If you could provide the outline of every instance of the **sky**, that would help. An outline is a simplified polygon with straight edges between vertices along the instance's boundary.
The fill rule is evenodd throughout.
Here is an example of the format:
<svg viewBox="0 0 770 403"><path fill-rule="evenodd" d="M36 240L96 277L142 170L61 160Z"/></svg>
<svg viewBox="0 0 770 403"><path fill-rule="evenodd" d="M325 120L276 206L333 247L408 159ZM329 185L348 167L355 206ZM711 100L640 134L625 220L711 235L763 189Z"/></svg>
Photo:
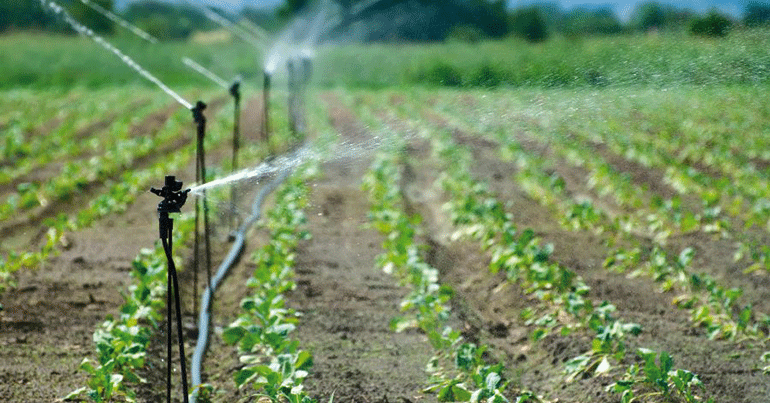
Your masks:
<svg viewBox="0 0 770 403"><path fill-rule="evenodd" d="M745 6L750 0L710 0L706 1L688 0L673 1L669 0L658 0L659 2L671 4L678 7L687 8L700 12L705 12L714 7L733 16L740 16ZM600 7L604 6L612 8L621 19L626 20L630 15L636 5L647 0L629 0L623 1L601 0L544 0L547 2L559 3L563 8L568 10L575 7L585 6L590 7ZM260 8L271 8L281 3L285 0L195 0L203 3L234 11L238 11L245 6ZM508 0L509 7L515 7L544 1L543 0ZM123 6L131 0L117 0L118 8Z"/></svg>

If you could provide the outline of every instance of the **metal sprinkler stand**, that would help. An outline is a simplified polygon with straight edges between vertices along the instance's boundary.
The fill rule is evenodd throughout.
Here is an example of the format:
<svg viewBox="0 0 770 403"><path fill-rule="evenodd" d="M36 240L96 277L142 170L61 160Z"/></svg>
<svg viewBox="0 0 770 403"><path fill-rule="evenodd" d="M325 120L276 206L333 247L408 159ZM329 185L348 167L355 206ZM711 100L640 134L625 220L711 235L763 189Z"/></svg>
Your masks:
<svg viewBox="0 0 770 403"><path fill-rule="evenodd" d="M204 144L206 121L203 111L206 107L205 103L199 100L191 110L197 130L197 147L196 170L196 182L203 185L206 181L206 169ZM210 238L207 201L205 188L203 189L201 199L203 207L204 235L206 262L206 268L208 283L209 285L211 281L211 257ZM197 276L199 265L199 228L200 204L196 202L195 217L194 267L194 289L195 287L194 310L197 317Z"/></svg>
<svg viewBox="0 0 770 403"><path fill-rule="evenodd" d="M240 144L240 101L241 97L240 88L240 80L236 80L232 85L229 90L234 100L234 113L233 136L232 172L236 172L238 165L238 155ZM237 203L237 195L236 186L233 185L231 189L230 223L234 232L238 227L236 220L235 208ZM231 241L235 239L231 236Z"/></svg>
<svg viewBox="0 0 770 403"><path fill-rule="evenodd" d="M296 108L297 90L297 76L295 60L290 58L287 62L288 84L288 101L289 127L290 131L295 139L297 136L297 112Z"/></svg>
<svg viewBox="0 0 770 403"><path fill-rule="evenodd" d="M159 234L167 260L168 269L167 294L167 402L171 403L171 376L172 346L172 318L171 303L172 287L174 297L180 358L184 403L188 403L188 388L181 315L182 315L177 272L173 259L172 249L173 221L170 217L169 213L179 213L181 208L185 203L190 189L181 191L182 181L176 181L174 176L166 176L164 185L161 189L151 188L151 192L163 198L157 209L159 217Z"/></svg>
<svg viewBox="0 0 770 403"><path fill-rule="evenodd" d="M270 135L269 102L270 98L271 84L271 73L266 70L263 73L263 112L262 137L269 146Z"/></svg>
<svg viewBox="0 0 770 403"><path fill-rule="evenodd" d="M298 130L302 135L306 135L305 106L306 93L312 77L312 60L310 56L306 54L302 54L300 58L301 74L298 74L297 97L297 110Z"/></svg>

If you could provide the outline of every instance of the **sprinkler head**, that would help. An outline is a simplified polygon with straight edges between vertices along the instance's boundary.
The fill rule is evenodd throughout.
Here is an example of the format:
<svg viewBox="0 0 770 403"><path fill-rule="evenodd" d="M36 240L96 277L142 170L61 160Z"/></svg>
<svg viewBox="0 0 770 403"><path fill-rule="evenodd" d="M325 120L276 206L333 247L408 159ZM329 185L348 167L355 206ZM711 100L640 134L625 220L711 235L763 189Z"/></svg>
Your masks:
<svg viewBox="0 0 770 403"><path fill-rule="evenodd" d="M181 207L185 204L190 189L181 190L183 183L175 180L175 176L166 176L164 185L161 189L151 188L151 192L163 198L163 200L158 204L158 213L178 213L181 211Z"/></svg>
<svg viewBox="0 0 770 403"><path fill-rule="evenodd" d="M240 84L241 86L240 80L236 80L231 86L229 90L230 93L234 98L239 99L240 97Z"/></svg>
<svg viewBox="0 0 770 403"><path fill-rule="evenodd" d="M198 101L195 106L191 109L193 116L195 122L201 122L205 121L205 119L203 115L203 110L205 110L207 106L204 102L200 101Z"/></svg>

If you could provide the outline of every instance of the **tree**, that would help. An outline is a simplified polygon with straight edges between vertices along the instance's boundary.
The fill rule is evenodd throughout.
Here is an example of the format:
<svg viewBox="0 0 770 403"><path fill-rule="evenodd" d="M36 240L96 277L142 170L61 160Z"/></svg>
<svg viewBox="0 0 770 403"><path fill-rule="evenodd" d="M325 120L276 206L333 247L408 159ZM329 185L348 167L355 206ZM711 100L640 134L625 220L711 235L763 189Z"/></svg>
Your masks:
<svg viewBox="0 0 770 403"><path fill-rule="evenodd" d="M509 26L510 30L514 35L519 36L531 42L541 42L546 40L549 35L546 25L537 8L533 7L528 7L515 10L511 15L509 21Z"/></svg>
<svg viewBox="0 0 770 403"><path fill-rule="evenodd" d="M12 29L26 29L30 28L45 29L54 27L56 24L54 18L51 17L38 1L22 0L2 0L0 3L0 31L4 31Z"/></svg>
<svg viewBox="0 0 770 403"><path fill-rule="evenodd" d="M278 15L283 18L287 19L291 18L311 3L311 0L286 0L285 4L278 9Z"/></svg>
<svg viewBox="0 0 770 403"><path fill-rule="evenodd" d="M725 16L719 13L715 10L711 10L705 17L693 19L690 26L690 32L695 35L714 37L722 37L726 36L732 24L732 22Z"/></svg>
<svg viewBox="0 0 770 403"><path fill-rule="evenodd" d="M662 5L656 2L649 2L638 5L632 15L632 21L637 28L643 31L648 31L654 29L660 29L664 27L665 23L665 11Z"/></svg>
<svg viewBox="0 0 770 403"><path fill-rule="evenodd" d="M570 36L586 35L605 34L603 35L621 33L623 29L620 21L612 10L608 8L601 8L596 10L592 10L585 8L576 8L564 17L563 28L563 32Z"/></svg>
<svg viewBox="0 0 770 403"><path fill-rule="evenodd" d="M177 5L155 0L146 0L130 4L124 13L124 18L159 39L166 40L185 39L196 30L213 29L219 27L210 21L196 8L184 5Z"/></svg>
<svg viewBox="0 0 770 403"><path fill-rule="evenodd" d="M77 20L95 32L102 34L110 34L114 32L114 24L112 21L90 7L84 4L80 0L70 1L69 9L69 13ZM114 3L113 0L89 0L93 3L108 11L112 11Z"/></svg>
<svg viewBox="0 0 770 403"><path fill-rule="evenodd" d="M770 5L765 3L755 2L750 2L746 7L744 15L744 23L748 26L755 26L766 25L770 20Z"/></svg>

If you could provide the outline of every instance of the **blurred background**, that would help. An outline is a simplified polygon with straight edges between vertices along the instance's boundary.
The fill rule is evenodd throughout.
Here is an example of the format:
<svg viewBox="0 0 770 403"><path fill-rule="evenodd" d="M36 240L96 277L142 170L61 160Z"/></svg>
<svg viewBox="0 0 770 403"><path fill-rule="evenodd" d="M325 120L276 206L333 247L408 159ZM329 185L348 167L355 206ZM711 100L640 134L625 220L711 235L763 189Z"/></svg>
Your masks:
<svg viewBox="0 0 770 403"><path fill-rule="evenodd" d="M265 50L248 46L204 14L204 6L241 26L247 25L265 33L265 44L273 42L292 22L322 10L326 22L314 42L318 45L335 45L334 49L319 50L321 74L315 75L316 84L376 87L395 85L434 85L451 86L544 85L549 86L669 83L705 83L718 77L721 82L739 82L764 80L767 64L766 26L770 23L770 3L751 1L553 1L549 2L486 0L216 0L175 1L143 0L92 0L96 3L164 42L159 47L147 48L147 44L78 0L61 0L60 4L85 25L104 36L152 70L155 65L162 79L174 84L203 83L202 79L191 77L177 60L163 55L187 55L226 76L240 74L247 78L258 75ZM41 87L83 85L90 87L142 80L100 51L94 53L72 29L35 0L4 0L0 5L0 65L5 66L0 88L24 86ZM82 75L83 66L88 66L90 74ZM212 43L233 45L212 48ZM366 52L356 47L367 44Z"/></svg>

